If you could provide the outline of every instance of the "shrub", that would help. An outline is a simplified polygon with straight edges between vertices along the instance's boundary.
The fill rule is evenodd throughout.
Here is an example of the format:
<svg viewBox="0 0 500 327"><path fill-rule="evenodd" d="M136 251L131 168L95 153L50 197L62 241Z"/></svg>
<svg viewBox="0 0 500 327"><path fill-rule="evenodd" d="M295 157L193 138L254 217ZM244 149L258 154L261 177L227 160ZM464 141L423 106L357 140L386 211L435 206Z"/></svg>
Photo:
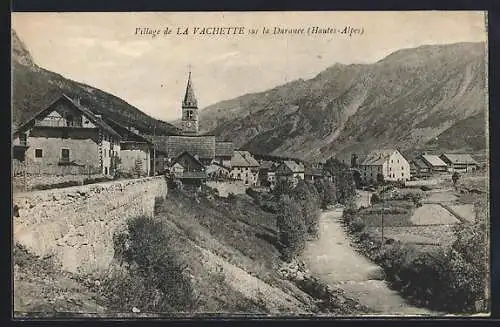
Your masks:
<svg viewBox="0 0 500 327"><path fill-rule="evenodd" d="M365 223L364 222L361 218L357 217L356 217L351 221L350 225L351 231L355 233L359 233L363 231L365 227Z"/></svg>
<svg viewBox="0 0 500 327"><path fill-rule="evenodd" d="M128 268L126 271L116 272L110 275L103 285L104 292L111 298L112 306L122 310L127 307L138 306L144 311L162 312L173 311L188 311L193 309L196 304L194 293L189 276L186 275L186 268L183 264L175 248L175 243L178 237L161 222L149 217L137 217L128 221L128 229L126 233L115 235L115 255L119 261L126 263Z"/></svg>
<svg viewBox="0 0 500 327"><path fill-rule="evenodd" d="M432 189L431 187L424 185L419 188L423 191L428 191Z"/></svg>
<svg viewBox="0 0 500 327"><path fill-rule="evenodd" d="M373 193L370 199L370 204L373 205L378 203L381 202L380 197L377 193Z"/></svg>
<svg viewBox="0 0 500 327"><path fill-rule="evenodd" d="M31 188L34 190L46 190L50 189L63 188L81 185L81 182L77 181L64 181L66 182L62 182L51 184L42 184L36 185Z"/></svg>

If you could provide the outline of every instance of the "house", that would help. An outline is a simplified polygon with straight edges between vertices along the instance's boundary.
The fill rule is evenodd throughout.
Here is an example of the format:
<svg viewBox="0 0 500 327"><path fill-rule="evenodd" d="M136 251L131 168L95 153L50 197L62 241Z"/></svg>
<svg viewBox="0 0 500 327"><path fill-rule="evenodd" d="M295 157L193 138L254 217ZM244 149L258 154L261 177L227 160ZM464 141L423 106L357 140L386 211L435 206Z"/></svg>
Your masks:
<svg viewBox="0 0 500 327"><path fill-rule="evenodd" d="M226 167L231 168L231 159L233 156L234 151L234 147L233 142L225 141L216 141L215 144L215 155L214 161L218 163L218 164Z"/></svg>
<svg viewBox="0 0 500 327"><path fill-rule="evenodd" d="M410 177L421 178L425 178L430 176L431 169L429 167L422 159L418 158L417 158L410 161Z"/></svg>
<svg viewBox="0 0 500 327"><path fill-rule="evenodd" d="M297 184L299 180L303 180L305 178L304 173L305 173L304 164L300 163L290 160L284 160L276 169L276 176L277 180L287 180L295 185Z"/></svg>
<svg viewBox="0 0 500 327"><path fill-rule="evenodd" d="M209 179L214 180L224 180L229 178L230 172L229 168L220 164L217 162L213 162L212 164L207 167L206 168L206 172Z"/></svg>
<svg viewBox="0 0 500 327"><path fill-rule="evenodd" d="M276 165L274 162L270 161L262 161L260 164L259 172L258 177L259 177L260 185L267 186L271 187L269 188L274 188L276 180L276 176L275 171Z"/></svg>
<svg viewBox="0 0 500 327"><path fill-rule="evenodd" d="M410 179L410 165L398 150L394 149L377 149L379 150L374 150L369 153L360 165L360 169L361 179L366 183L374 183L378 181L380 176L385 181L406 181Z"/></svg>
<svg viewBox="0 0 500 327"><path fill-rule="evenodd" d="M453 172L467 172L476 170L478 167L478 163L474 160L470 154L455 154L443 153L439 158L446 163L448 167L448 171Z"/></svg>
<svg viewBox="0 0 500 327"><path fill-rule="evenodd" d="M98 115L63 93L62 95L19 127L13 134L13 154L14 162L23 163L29 173L48 175L87 174L97 174L112 175L115 163L113 159L120 155L120 146L121 136Z"/></svg>
<svg viewBox="0 0 500 327"><path fill-rule="evenodd" d="M319 167L311 166L306 166L304 170L304 178L305 180L314 182L316 180L322 179L324 174L323 173L323 169Z"/></svg>
<svg viewBox="0 0 500 327"><path fill-rule="evenodd" d="M121 136L120 145L120 159L119 170L121 174L128 175L149 176L152 172L153 143L140 134L136 128L126 127L115 121L108 118L103 119Z"/></svg>
<svg viewBox="0 0 500 327"><path fill-rule="evenodd" d="M195 186L199 186L207 181L207 177L206 170L204 164L189 152L185 151L177 157L172 161L171 166L170 172L172 177L179 180L184 184L187 184Z"/></svg>
<svg viewBox="0 0 500 327"><path fill-rule="evenodd" d="M251 185L255 186L258 185L258 181L259 169L260 165L256 159L247 151L241 151L237 150L239 151L234 151L234 154L231 160L231 167L230 178L243 181L245 185Z"/></svg>
<svg viewBox="0 0 500 327"><path fill-rule="evenodd" d="M425 154L425 153L419 156L419 157L422 162L428 167L430 172L447 172L448 167L447 166L447 165L439 156L435 155Z"/></svg>

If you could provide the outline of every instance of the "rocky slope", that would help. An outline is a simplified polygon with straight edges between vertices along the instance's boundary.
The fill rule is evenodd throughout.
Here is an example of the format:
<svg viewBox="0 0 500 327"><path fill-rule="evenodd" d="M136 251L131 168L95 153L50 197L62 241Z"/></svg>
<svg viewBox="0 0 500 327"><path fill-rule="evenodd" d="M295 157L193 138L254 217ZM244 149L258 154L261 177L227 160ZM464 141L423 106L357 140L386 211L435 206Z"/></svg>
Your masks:
<svg viewBox="0 0 500 327"><path fill-rule="evenodd" d="M404 149L413 149L442 147L454 150L466 149L476 151L485 149L485 134L484 113L487 108L486 93L485 43L458 43L446 45L427 45L412 49L400 50L373 64L336 64L309 80L298 80L264 92L249 94L213 105L201 111L201 128L205 131L210 131L223 138L233 140L237 146L261 153L299 157L325 159L341 151L365 151L373 147L394 146Z"/></svg>
<svg viewBox="0 0 500 327"><path fill-rule="evenodd" d="M166 134L178 131L173 125L154 119L123 100L115 96L93 87L67 79L56 73L44 69L36 65L27 49L13 29L12 31L12 121L14 128L26 120L52 102L63 92L71 97L80 98L81 103L96 113L101 114L125 125L133 127L146 134L152 134L155 123L157 134Z"/></svg>

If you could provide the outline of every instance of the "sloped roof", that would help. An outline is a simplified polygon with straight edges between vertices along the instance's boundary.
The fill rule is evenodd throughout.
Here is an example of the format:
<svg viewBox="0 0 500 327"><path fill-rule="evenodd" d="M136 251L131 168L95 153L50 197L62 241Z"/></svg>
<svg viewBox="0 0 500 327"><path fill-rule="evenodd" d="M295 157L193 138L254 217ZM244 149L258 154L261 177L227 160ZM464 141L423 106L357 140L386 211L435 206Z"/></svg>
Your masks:
<svg viewBox="0 0 500 327"><path fill-rule="evenodd" d="M32 116L31 118L24 123L20 125L14 133L14 135L26 129L34 123L35 119L39 118L45 114L48 114L54 105L60 101L64 101L79 111L85 116L93 123L110 134L111 134L121 139L121 135L103 121L103 119L98 117L89 109L83 106L75 101L65 94L63 93L62 95L45 108Z"/></svg>
<svg viewBox="0 0 500 327"><path fill-rule="evenodd" d="M185 94L182 105L185 107L197 107L197 101L191 79L191 72L189 72L188 80L186 88Z"/></svg>
<svg viewBox="0 0 500 327"><path fill-rule="evenodd" d="M421 157L423 161L434 167L438 167L447 166L447 164L441 159L436 155L423 154Z"/></svg>
<svg viewBox="0 0 500 327"><path fill-rule="evenodd" d="M415 167L420 168L418 169L423 169L428 168L428 167L422 159L418 158L413 160L409 163L415 165Z"/></svg>
<svg viewBox="0 0 500 327"><path fill-rule="evenodd" d="M160 151L163 151L170 158L174 158L186 151L194 156L198 156L199 159L213 159L215 156L215 136L201 136L171 135L169 136L155 137L154 142Z"/></svg>
<svg viewBox="0 0 500 327"><path fill-rule="evenodd" d="M172 166L179 162L179 158L186 155L188 156L200 166L204 168L205 167L195 156L190 153L186 151L180 154L180 155L173 159L171 164Z"/></svg>
<svg viewBox="0 0 500 327"><path fill-rule="evenodd" d="M451 163L456 164L477 164L477 161L474 160L470 154L445 154L447 153L441 155L448 159Z"/></svg>
<svg viewBox="0 0 500 327"><path fill-rule="evenodd" d="M262 161L262 163L260 165L260 169L269 170L271 170L273 167L274 163L271 161Z"/></svg>
<svg viewBox="0 0 500 327"><path fill-rule="evenodd" d="M104 120L105 121L123 138L121 140L124 142L142 142L151 145L153 144L150 140L134 131L129 129L123 125L111 119L105 117Z"/></svg>
<svg viewBox="0 0 500 327"><path fill-rule="evenodd" d="M254 157L247 151L234 151L233 158L232 156L231 162L231 166L234 167L259 167L260 165Z"/></svg>
<svg viewBox="0 0 500 327"><path fill-rule="evenodd" d="M207 174L209 174L217 171L221 169L226 170L224 171L229 171L229 169L228 168L221 165L217 163L213 163L207 167L206 170Z"/></svg>
<svg viewBox="0 0 500 327"><path fill-rule="evenodd" d="M231 157L233 156L234 148L233 142L229 142L223 141L225 142L220 142L216 141L215 146L215 156L218 157Z"/></svg>
<svg viewBox="0 0 500 327"><path fill-rule="evenodd" d="M389 156L397 150L393 149L378 149L376 150L372 150L366 157L361 164L362 165L381 165L387 160L388 160Z"/></svg>
<svg viewBox="0 0 500 327"><path fill-rule="evenodd" d="M302 164L298 164L294 161L287 160L282 163L285 164L291 171L295 173L300 172L304 172L304 165Z"/></svg>

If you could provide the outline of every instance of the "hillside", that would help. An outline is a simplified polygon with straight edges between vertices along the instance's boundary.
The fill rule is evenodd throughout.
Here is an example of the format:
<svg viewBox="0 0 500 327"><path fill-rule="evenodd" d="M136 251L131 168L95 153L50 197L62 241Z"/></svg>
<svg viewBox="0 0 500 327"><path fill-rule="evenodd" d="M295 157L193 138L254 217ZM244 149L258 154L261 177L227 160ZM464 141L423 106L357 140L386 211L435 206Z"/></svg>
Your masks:
<svg viewBox="0 0 500 327"><path fill-rule="evenodd" d="M146 134L152 134L154 125L156 124L156 134L168 134L178 131L173 125L153 118L121 99L115 96L93 87L67 79L56 73L44 69L35 64L27 48L12 29L12 122L14 127L25 121L56 99L63 92L71 97L80 98L81 103L89 108L94 112L108 117L124 125L134 127Z"/></svg>
<svg viewBox="0 0 500 327"><path fill-rule="evenodd" d="M128 221L126 230L111 235L114 241L114 262L104 276L70 274L64 271L50 258L38 258L28 253L20 246L14 248L16 263L14 282L17 296L15 309L17 314L27 313L37 316L41 310L48 316L85 312L90 316L117 318L116 313L129 313L132 317L153 316L170 312L283 314L304 314L325 313L340 315L363 313L367 310L356 300L349 298L341 288L333 286L329 287L336 295L327 299L319 297L321 285L314 282L314 277L303 276L304 283L300 284L288 279L280 273L284 265L277 236L276 215L262 210L246 193L224 199L206 187L204 192L197 195L172 188L165 199L158 198L155 207L155 218L140 216ZM132 314L132 308L139 308L140 313Z"/></svg>
<svg viewBox="0 0 500 327"><path fill-rule="evenodd" d="M336 64L309 80L298 80L264 92L249 94L210 106L201 111L200 126L203 131L210 131L223 138L233 140L238 147L262 153L303 158L325 159L340 151L365 151L373 147L396 146L402 149L412 149L440 146L450 149L485 150L485 124L478 124L487 108L485 88L485 43L459 43L447 45L427 45L412 49L400 50L373 64ZM469 118L478 123L467 126ZM439 142L431 143L438 137Z"/></svg>

